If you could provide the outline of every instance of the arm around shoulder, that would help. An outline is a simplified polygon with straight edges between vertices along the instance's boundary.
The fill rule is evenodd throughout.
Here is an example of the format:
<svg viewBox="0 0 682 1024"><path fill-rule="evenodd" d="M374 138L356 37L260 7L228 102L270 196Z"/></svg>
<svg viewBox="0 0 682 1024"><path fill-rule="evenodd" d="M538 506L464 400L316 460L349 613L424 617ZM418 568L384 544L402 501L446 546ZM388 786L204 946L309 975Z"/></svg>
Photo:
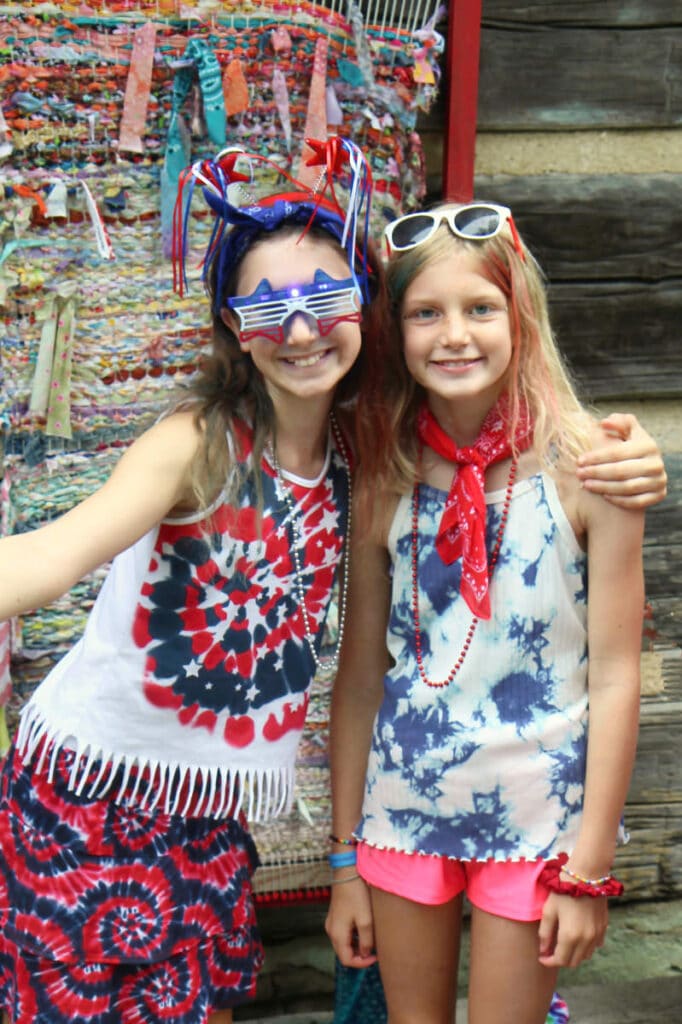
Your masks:
<svg viewBox="0 0 682 1024"><path fill-rule="evenodd" d="M131 545L190 496L190 468L200 440L200 434L190 413L179 413L162 420L135 441L121 458L106 483L82 502L59 518L34 531L5 538L0 541L0 621L43 605L57 598L88 573Z"/></svg>
<svg viewBox="0 0 682 1024"><path fill-rule="evenodd" d="M613 413L600 422L601 432L591 449L578 460L577 475L586 489L599 493L615 504L628 509L643 509L658 503L665 498L667 491L667 476L661 452L655 441L641 425L635 415L624 413Z"/></svg>

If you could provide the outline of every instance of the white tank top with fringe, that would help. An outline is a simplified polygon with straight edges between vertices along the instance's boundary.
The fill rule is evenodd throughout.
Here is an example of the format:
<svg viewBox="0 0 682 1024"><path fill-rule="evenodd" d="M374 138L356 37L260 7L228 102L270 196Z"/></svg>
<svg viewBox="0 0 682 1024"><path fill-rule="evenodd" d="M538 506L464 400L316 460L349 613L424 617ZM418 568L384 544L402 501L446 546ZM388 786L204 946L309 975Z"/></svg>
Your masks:
<svg viewBox="0 0 682 1024"><path fill-rule="evenodd" d="M310 481L283 472L293 500L290 512L267 457L260 464L264 508L259 519L254 478L248 475L234 506L221 497L207 515L167 520L116 557L88 619L83 636L46 677L23 710L16 742L21 755L49 775L62 748L75 751L71 787L122 802L133 800L151 808L161 799L167 813L225 815L244 810L250 820L264 820L292 807L296 754L315 670L298 595L304 593L309 627L319 647L346 530L348 505L348 469L345 457L331 442L320 477ZM297 585L293 543L299 552L300 578Z"/></svg>

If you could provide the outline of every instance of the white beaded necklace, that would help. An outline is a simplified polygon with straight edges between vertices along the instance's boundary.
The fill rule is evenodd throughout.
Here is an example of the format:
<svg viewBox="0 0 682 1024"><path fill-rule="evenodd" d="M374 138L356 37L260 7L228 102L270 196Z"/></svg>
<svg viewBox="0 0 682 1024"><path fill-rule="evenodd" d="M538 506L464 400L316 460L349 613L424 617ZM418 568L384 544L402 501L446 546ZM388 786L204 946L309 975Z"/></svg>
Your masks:
<svg viewBox="0 0 682 1024"><path fill-rule="evenodd" d="M299 549L302 539L301 516L297 515L290 487L284 479L274 444L268 449L275 472L279 494L284 500L287 506L293 539L291 547L296 589L304 624L305 636L317 671L331 673L337 671L345 627L349 574L349 540L351 528L352 487L349 460L343 436L334 416L330 413L330 422L336 445L344 464L347 482L347 498L348 504L346 534L343 543L342 552L344 563L339 609L337 640L333 654L323 657L318 656L315 646L315 641L305 600L305 592L303 584L301 558Z"/></svg>

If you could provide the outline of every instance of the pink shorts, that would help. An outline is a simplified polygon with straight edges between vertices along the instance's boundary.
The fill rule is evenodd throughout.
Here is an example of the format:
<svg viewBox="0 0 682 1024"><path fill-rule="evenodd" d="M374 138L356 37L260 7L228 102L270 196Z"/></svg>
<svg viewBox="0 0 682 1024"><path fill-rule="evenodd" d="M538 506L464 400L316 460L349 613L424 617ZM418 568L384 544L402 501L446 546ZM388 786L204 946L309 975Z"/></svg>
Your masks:
<svg viewBox="0 0 682 1024"><path fill-rule="evenodd" d="M474 906L493 915L517 921L535 921L540 919L548 890L537 881L544 865L544 860L511 862L479 861L463 861L428 855L412 854L391 850L381 850L360 841L357 848L357 869L362 878L370 885L388 892L419 903L434 905L446 903L463 892Z"/></svg>

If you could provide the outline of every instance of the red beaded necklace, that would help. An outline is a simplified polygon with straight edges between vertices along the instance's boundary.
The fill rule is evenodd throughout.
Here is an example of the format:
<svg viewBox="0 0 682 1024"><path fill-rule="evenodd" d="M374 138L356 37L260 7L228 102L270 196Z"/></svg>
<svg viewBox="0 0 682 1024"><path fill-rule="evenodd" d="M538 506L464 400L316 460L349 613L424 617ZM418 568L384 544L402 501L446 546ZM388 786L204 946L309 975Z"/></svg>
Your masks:
<svg viewBox="0 0 682 1024"><path fill-rule="evenodd" d="M418 561L419 483L413 487L412 504L412 611L414 624L416 657L420 677L425 684L433 688L443 688L449 685L462 667L475 633L479 620L477 616L473 616L460 652L447 678L440 681L429 680L424 667L421 640L421 632L419 610ZM498 557L509 512L518 465L518 459L512 459L509 472L501 518L493 551L489 561L489 578L491 576Z"/></svg>

